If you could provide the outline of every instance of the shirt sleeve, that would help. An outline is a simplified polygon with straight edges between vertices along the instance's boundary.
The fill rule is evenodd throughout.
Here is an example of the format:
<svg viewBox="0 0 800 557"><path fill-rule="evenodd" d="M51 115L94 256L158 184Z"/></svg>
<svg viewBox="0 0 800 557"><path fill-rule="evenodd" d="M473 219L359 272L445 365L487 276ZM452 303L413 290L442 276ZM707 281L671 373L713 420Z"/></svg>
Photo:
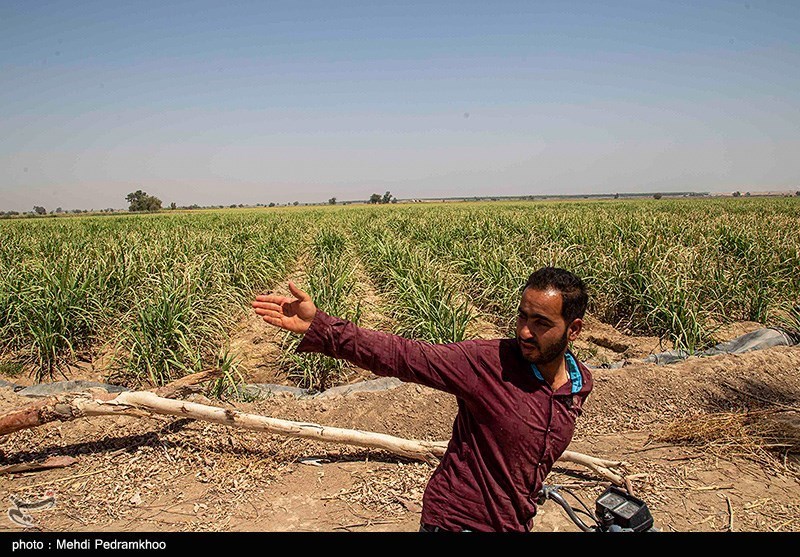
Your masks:
<svg viewBox="0 0 800 557"><path fill-rule="evenodd" d="M445 344L433 344L409 339L389 333L362 328L349 321L331 316L318 309L310 327L297 347L296 352L314 352L346 360L377 375L396 377L403 381L417 383L459 396L464 396L473 390L478 372L478 363L471 353L469 341Z"/></svg>

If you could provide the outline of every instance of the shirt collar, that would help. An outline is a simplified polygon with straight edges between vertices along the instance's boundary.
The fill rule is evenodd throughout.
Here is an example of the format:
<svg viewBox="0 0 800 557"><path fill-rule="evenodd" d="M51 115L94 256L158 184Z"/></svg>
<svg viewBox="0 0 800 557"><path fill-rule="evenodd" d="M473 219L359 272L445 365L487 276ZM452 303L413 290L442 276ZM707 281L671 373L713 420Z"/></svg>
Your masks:
<svg viewBox="0 0 800 557"><path fill-rule="evenodd" d="M567 352L565 355L565 361L571 385L571 393L574 394L580 391L583 385L582 378L577 363L571 353ZM534 363L530 363L532 369L536 377L543 382L545 381L541 373Z"/></svg>

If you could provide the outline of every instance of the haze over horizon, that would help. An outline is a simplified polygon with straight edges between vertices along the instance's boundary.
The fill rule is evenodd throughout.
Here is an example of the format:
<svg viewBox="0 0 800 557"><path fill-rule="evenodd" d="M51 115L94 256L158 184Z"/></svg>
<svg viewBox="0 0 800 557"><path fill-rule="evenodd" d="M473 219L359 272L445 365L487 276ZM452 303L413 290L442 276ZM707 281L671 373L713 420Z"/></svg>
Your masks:
<svg viewBox="0 0 800 557"><path fill-rule="evenodd" d="M800 190L800 4L795 2L713 1L701 3L655 2L314 2L26 2L11 0L0 5L0 211L65 208L126 208L126 193L140 189L170 205L216 205L354 200L389 191L398 198L700 191Z"/></svg>

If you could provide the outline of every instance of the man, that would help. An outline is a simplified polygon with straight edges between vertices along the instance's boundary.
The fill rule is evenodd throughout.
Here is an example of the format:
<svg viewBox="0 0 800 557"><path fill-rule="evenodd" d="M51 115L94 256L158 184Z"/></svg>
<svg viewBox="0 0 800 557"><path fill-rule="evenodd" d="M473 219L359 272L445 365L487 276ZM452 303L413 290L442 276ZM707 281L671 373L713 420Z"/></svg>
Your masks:
<svg viewBox="0 0 800 557"><path fill-rule="evenodd" d="M572 355L567 346L580 334L588 298L583 281L571 273L560 268L546 267L533 273L523 288L517 316L515 339L477 340L435 345L361 327L317 310L309 295L289 283L294 298L274 295L258 296L252 305L265 322L304 335L296 351L315 352L347 360L378 375L399 377L403 381L419 383L457 396L458 411L445 455L428 482L423 499L420 531L529 531L537 508L535 498L551 468L570 443L583 403L592 388L591 372Z"/></svg>

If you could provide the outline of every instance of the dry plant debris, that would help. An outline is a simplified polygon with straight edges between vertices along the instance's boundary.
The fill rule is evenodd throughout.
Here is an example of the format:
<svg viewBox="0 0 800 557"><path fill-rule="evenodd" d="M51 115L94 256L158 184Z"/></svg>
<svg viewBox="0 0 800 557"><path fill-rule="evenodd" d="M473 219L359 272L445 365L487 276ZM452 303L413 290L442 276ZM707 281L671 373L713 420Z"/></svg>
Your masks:
<svg viewBox="0 0 800 557"><path fill-rule="evenodd" d="M383 466L377 469L352 473L355 480L354 485L350 489L342 490L332 497L343 501L347 503L360 505L363 509L389 516L396 516L408 511L419 511L421 508L423 491L432 471L431 467L424 463L400 463L394 466Z"/></svg>
<svg viewBox="0 0 800 557"><path fill-rule="evenodd" d="M765 465L787 465L787 455L800 452L800 421L795 410L760 410L758 411L706 413L696 413L673 421L653 437L655 441L703 446L707 449L733 451Z"/></svg>

